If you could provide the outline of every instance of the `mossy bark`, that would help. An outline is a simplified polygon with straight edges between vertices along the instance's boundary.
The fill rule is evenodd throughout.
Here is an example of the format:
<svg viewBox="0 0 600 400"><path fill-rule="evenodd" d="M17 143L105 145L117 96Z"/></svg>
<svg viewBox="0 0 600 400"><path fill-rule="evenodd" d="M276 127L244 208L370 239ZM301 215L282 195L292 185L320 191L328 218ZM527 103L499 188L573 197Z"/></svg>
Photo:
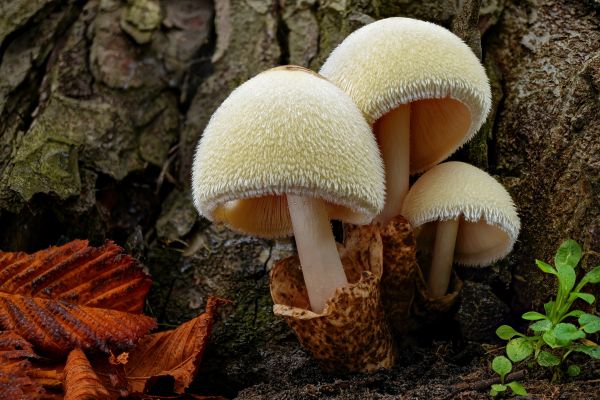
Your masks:
<svg viewBox="0 0 600 400"><path fill-rule="evenodd" d="M493 89L493 111L474 141L453 156L488 170L507 186L518 206L524 228L513 254L489 269L457 271L472 289L462 302L490 297L500 310L507 303L515 312L531 306L539 309L553 281L534 268L534 258L550 261L560 241L571 236L588 248L600 250L600 26L597 0L461 0L321 0L129 0L16 0L0 3L0 247L4 250L34 250L78 237L100 241L113 238L146 261L156 278L149 311L165 323L177 323L198 313L209 293L234 299L235 307L224 310L224 320L217 328L205 373L219 380L219 388L231 394L258 382L281 382L281 371L302 371L300 384L322 376L315 365L301 352L287 325L272 315L267 273L273 261L294 252L290 242L277 243L237 236L198 217L190 200L190 166L196 142L213 111L235 87L264 69L287 62L318 69L331 50L350 32L376 19L400 15L430 20L452 29L482 55ZM470 326L472 306L459 308L456 319L458 327ZM504 311L478 330L493 332L493 326L502 322ZM589 257L586 269L600 261Z"/></svg>

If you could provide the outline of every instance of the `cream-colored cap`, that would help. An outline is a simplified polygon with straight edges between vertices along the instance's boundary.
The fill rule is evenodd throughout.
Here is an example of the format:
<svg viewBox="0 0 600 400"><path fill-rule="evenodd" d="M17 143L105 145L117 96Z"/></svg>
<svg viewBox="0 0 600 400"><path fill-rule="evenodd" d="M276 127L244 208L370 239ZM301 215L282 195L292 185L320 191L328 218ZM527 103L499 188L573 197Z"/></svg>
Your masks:
<svg viewBox="0 0 600 400"><path fill-rule="evenodd" d="M410 172L415 173L424 171L445 159L473 136L485 121L491 105L491 91L484 68L469 47L458 37L443 27L428 22L407 18L396 17L380 20L365 26L349 35L331 54L322 67L320 73L348 93L371 123L402 104L411 103Z"/></svg>
<svg viewBox="0 0 600 400"><path fill-rule="evenodd" d="M292 235L292 228L285 194L318 198L326 200L330 218L358 224L368 223L383 208L385 191L383 167L378 148L370 127L352 100L340 89L319 75L302 67L284 66L266 71L249 80L233 91L212 116L197 147L192 172L192 187L195 206L201 214L211 220L223 222L231 228L244 233L267 237Z"/></svg>
<svg viewBox="0 0 600 400"><path fill-rule="evenodd" d="M435 239L435 223L440 220L460 219L455 249L454 259L457 263L470 266L483 266L502 258L511 251L520 231L520 221L513 201L506 189L489 174L471 165L461 162L452 161L437 165L421 176L415 183L404 200L402 213L414 227L422 226L417 242L422 247L431 249Z"/></svg>

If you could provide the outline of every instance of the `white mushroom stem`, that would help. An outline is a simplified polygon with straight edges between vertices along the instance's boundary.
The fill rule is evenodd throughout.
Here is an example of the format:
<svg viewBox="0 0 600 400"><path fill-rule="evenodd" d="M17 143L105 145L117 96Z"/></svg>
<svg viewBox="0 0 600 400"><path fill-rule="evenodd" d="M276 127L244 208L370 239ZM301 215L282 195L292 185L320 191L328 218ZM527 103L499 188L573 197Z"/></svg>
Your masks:
<svg viewBox="0 0 600 400"><path fill-rule="evenodd" d="M410 157L410 104L403 104L380 118L377 124L377 138L385 167L386 191L385 205L382 211L378 216L376 220L384 224L394 217L400 214L403 201L409 189Z"/></svg>
<svg viewBox="0 0 600 400"><path fill-rule="evenodd" d="M454 255L456 240L459 224L459 219L453 219L451 220L440 221L437 223L435 243L433 251L431 268L429 272L428 284L431 296L437 298L444 296L447 291L450 279Z"/></svg>
<svg viewBox="0 0 600 400"><path fill-rule="evenodd" d="M320 314L323 310L326 302L333 294L336 288L346 286L348 282L337 249L326 207L321 200L313 198L288 195L287 200L299 257L312 311Z"/></svg>

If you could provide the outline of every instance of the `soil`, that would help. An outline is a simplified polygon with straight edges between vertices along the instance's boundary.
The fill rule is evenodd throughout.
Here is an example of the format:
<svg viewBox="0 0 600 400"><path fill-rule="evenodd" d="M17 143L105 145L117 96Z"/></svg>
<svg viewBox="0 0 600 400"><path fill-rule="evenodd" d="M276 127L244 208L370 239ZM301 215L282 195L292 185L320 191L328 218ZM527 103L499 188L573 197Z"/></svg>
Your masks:
<svg viewBox="0 0 600 400"><path fill-rule="evenodd" d="M499 344L490 345L473 342L461 343L459 338L452 340L434 339L426 342L406 344L400 351L397 364L390 370L384 370L371 374L323 375L314 361L300 348L293 350L293 362L288 358L276 360L265 350L265 360L273 368L271 373L261 377L249 387L232 387L225 377L204 375L196 390L203 393L247 400L272 399L290 400L295 399L442 399L489 399L490 383L498 383L497 376L490 369L491 358L502 353L503 349ZM550 383L552 372L521 366L508 377L517 376L530 395L516 399L600 399L600 362L578 357L577 361L583 370L578 378L567 378L561 383Z"/></svg>

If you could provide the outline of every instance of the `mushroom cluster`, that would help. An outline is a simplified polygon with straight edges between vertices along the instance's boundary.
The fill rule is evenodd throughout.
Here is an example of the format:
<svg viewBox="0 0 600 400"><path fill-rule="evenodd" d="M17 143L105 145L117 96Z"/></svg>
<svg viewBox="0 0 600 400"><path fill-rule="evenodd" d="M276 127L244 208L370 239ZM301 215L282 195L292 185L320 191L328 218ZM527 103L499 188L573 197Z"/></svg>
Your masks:
<svg viewBox="0 0 600 400"><path fill-rule="evenodd" d="M376 21L352 33L334 50L321 68L320 73L348 93L373 126L385 166L386 186L385 207L375 220L385 225L398 215L406 217L414 228L428 224L416 240L420 248L433 251L432 265L428 274L429 296L439 298L446 294L453 260L465 265L487 265L510 252L520 229L519 220L512 200L504 188L486 173L464 163L446 163L435 167L473 137L485 121L491 107L491 91L485 69L470 48L456 35L444 28L428 22L408 18L396 17ZM409 191L409 175L423 172L421 176ZM435 247L429 237L436 233Z"/></svg>
<svg viewBox="0 0 600 400"><path fill-rule="evenodd" d="M332 219L354 224L377 223L365 231L374 242L382 242L378 229L402 214L414 227L421 226L418 246L434 252L427 283L433 298L445 295L453 262L483 266L509 253L519 233L519 220L509 194L493 177L467 164L455 162L440 163L475 135L485 120L491 105L491 93L485 70L470 48L452 32L431 23L407 18L388 18L368 25L352 33L331 54L318 74L300 66L281 66L263 72L236 88L213 114L196 148L192 174L192 189L195 206L202 216L245 234L271 238L294 235L300 264L287 260L271 277L296 277L286 290L271 289L274 301L290 301L290 306L276 306L275 311L286 317L304 344L321 360L352 370L371 370L392 365L393 343L383 320L378 289L382 268L372 264L383 258L377 246L366 246L366 252L344 248L335 242L330 223ZM327 330L338 332L344 326L342 335L362 335L353 348L343 347L347 354L338 354L341 347L332 344ZM340 254L356 254L362 262L342 261ZM425 172L420 177L409 190L409 175ZM301 269L302 281L296 278Z"/></svg>

